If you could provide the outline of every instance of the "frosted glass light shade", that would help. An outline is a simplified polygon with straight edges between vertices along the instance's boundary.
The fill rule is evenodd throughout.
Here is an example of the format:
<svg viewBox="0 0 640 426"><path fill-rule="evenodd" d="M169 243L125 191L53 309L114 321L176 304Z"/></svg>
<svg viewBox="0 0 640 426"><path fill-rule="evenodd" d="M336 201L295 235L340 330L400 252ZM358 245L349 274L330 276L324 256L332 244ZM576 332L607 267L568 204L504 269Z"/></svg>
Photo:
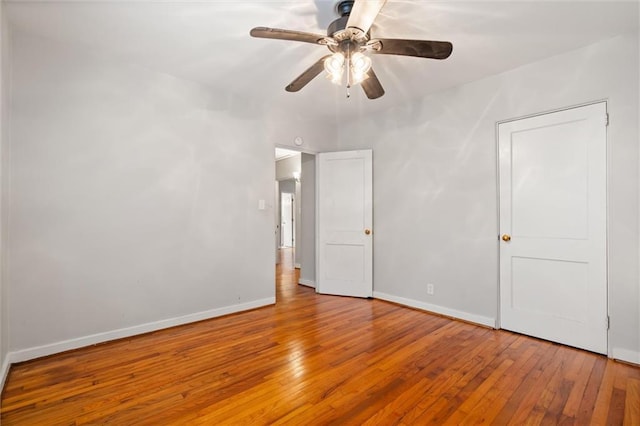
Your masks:
<svg viewBox="0 0 640 426"><path fill-rule="evenodd" d="M341 53L335 53L324 61L324 67L332 81L337 84L341 83L344 70L344 66L345 58Z"/></svg>
<svg viewBox="0 0 640 426"><path fill-rule="evenodd" d="M360 52L355 52L351 57L351 75L353 84L357 84L363 81L366 77L366 73L370 70L371 66L371 59Z"/></svg>

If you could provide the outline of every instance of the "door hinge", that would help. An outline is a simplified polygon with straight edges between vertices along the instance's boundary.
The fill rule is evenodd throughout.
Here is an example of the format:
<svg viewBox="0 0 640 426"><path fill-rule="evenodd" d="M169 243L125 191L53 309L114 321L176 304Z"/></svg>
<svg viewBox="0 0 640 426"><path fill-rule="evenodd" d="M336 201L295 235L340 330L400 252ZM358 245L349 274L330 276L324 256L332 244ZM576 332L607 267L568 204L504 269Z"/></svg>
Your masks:
<svg viewBox="0 0 640 426"><path fill-rule="evenodd" d="M610 121L609 117L609 113L605 113L605 126L609 126Z"/></svg>
<svg viewBox="0 0 640 426"><path fill-rule="evenodd" d="M610 328L610 316L607 316L606 321L606 329L609 330Z"/></svg>

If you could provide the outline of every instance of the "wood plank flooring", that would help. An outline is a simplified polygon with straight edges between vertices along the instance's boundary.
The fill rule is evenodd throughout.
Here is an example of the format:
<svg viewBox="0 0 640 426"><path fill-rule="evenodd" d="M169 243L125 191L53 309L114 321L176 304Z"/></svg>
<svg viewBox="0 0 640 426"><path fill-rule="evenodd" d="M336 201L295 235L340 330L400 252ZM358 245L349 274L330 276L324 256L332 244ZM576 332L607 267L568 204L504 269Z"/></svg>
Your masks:
<svg viewBox="0 0 640 426"><path fill-rule="evenodd" d="M364 425L487 424L640 425L640 368L608 360L606 357L503 331L490 330L380 301L316 295L313 289L297 285L297 276L292 267L291 250L286 250L277 273L277 305L73 351L12 366L2 397L1 425L69 425L90 424L143 425L202 424L271 424L314 425L333 424Z"/></svg>

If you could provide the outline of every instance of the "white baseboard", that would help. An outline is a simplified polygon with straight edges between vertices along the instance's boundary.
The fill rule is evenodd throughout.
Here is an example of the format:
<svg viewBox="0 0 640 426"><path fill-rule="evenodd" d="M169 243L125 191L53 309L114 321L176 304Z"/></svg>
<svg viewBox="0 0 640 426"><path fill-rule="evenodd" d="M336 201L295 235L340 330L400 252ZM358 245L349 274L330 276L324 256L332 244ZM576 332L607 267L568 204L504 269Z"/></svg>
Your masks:
<svg viewBox="0 0 640 426"><path fill-rule="evenodd" d="M4 385L6 381L9 371L11 363L9 358L10 358L9 354L8 353L5 357L4 361L2 363L0 374L0 391L4 389Z"/></svg>
<svg viewBox="0 0 640 426"><path fill-rule="evenodd" d="M374 291L374 298L380 299L396 303L418 309L423 310L442 315L489 327L496 328L496 319L456 310L415 300Z"/></svg>
<svg viewBox="0 0 640 426"><path fill-rule="evenodd" d="M21 350L8 353L6 363L17 363L70 350L146 333L180 325L213 318L275 304L275 297L268 298L196 313L168 319L115 330L81 337L36 347Z"/></svg>
<svg viewBox="0 0 640 426"><path fill-rule="evenodd" d="M628 349L620 348L612 348L611 357L614 359L631 363L640 365L640 352L634 351Z"/></svg>
<svg viewBox="0 0 640 426"><path fill-rule="evenodd" d="M316 288L315 281L301 278L298 280L298 284L303 285L309 287Z"/></svg>

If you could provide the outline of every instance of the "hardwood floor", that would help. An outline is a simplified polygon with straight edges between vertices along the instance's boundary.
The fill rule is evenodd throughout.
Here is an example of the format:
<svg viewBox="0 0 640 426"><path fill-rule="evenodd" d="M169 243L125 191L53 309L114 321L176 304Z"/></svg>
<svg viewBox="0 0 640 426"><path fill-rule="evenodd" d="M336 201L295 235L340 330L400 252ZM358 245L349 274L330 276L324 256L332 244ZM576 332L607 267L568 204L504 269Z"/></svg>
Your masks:
<svg viewBox="0 0 640 426"><path fill-rule="evenodd" d="M433 424L555 424L640 425L640 368L608 360L606 357L503 331L490 330L380 301L316 295L313 289L297 285L297 275L292 269L291 251L286 251L277 273L277 305L64 353L12 366L2 397L2 425L137 424L294 424L414 425Z"/></svg>

